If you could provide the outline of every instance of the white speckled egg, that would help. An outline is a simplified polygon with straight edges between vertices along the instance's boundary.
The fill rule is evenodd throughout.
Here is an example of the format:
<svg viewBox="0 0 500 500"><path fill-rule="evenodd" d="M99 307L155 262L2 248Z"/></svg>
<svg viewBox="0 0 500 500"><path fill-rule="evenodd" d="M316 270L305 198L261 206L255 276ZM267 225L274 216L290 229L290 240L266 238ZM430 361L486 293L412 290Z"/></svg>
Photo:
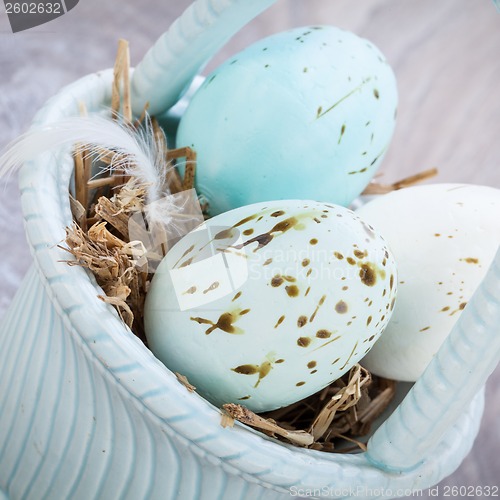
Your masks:
<svg viewBox="0 0 500 500"><path fill-rule="evenodd" d="M394 130L397 102L397 90L394 74L382 54L372 43L349 32L330 26L298 28L271 36L252 45L230 59L209 75L192 99L181 121L177 137L177 147L193 147L198 154L197 190L207 198L212 215L245 205L270 199L307 198L331 202L346 206L363 190L375 173L390 142ZM250 186L247 181L249 174L252 179Z"/></svg>
<svg viewBox="0 0 500 500"><path fill-rule="evenodd" d="M484 186L445 184L438 184L410 188L384 195L360 208L357 213L381 231L394 254L398 266L399 278L398 300L391 320L384 333L361 364L376 374L401 381L414 381L418 379L449 333L489 267L500 243L500 190Z"/></svg>
<svg viewBox="0 0 500 500"><path fill-rule="evenodd" d="M242 403L254 411L264 411L282 407L314 393L342 375L366 354L388 322L395 300L397 280L395 263L382 237L350 210L337 206L317 202L292 200L261 203L239 208L213 218L178 242L161 262L148 293L145 312L146 335L151 349L171 370L185 375L205 398L217 405L230 402Z"/></svg>

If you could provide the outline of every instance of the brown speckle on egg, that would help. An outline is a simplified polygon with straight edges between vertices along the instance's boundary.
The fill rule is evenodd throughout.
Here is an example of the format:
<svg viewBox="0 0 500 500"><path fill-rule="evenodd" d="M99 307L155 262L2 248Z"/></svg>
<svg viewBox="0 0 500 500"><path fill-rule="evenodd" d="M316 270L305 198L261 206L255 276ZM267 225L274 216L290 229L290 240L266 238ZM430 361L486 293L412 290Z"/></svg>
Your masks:
<svg viewBox="0 0 500 500"><path fill-rule="evenodd" d="M273 259L271 258L267 259L263 264L263 266L266 266L272 263Z"/></svg>
<svg viewBox="0 0 500 500"><path fill-rule="evenodd" d="M227 239L232 238L234 234L233 232L233 228L228 228L217 233L214 237L215 240Z"/></svg>
<svg viewBox="0 0 500 500"><path fill-rule="evenodd" d="M219 282L215 281L217 282L212 283L207 289L203 291L203 294L207 294L207 293L216 289L219 287Z"/></svg>
<svg viewBox="0 0 500 500"><path fill-rule="evenodd" d="M362 264L360 270L359 275L363 284L370 287L375 285L376 281L376 274L374 270L370 264ZM391 287L392 289L392 284Z"/></svg>
<svg viewBox="0 0 500 500"><path fill-rule="evenodd" d="M335 311L340 314L343 314L347 312L348 310L348 305L345 301L341 300L335 306Z"/></svg>
<svg viewBox="0 0 500 500"><path fill-rule="evenodd" d="M280 211L276 211L271 214L271 217L279 217L285 214L286 213L282 210L278 210Z"/></svg>
<svg viewBox="0 0 500 500"><path fill-rule="evenodd" d="M318 303L318 304L315 310L308 321L313 322L316 316L319 309L323 304L326 298L326 295L323 295Z"/></svg>
<svg viewBox="0 0 500 500"><path fill-rule="evenodd" d="M238 292L237 292L235 296L234 296L232 300L233 302L239 298L242 294L242 292L240 291Z"/></svg>
<svg viewBox="0 0 500 500"><path fill-rule="evenodd" d="M304 347L304 348L309 346L311 342L311 339L308 337L299 337L297 341L297 345L300 347Z"/></svg>
<svg viewBox="0 0 500 500"><path fill-rule="evenodd" d="M282 315L278 320L275 326L273 327L276 328L285 320L285 315Z"/></svg>
<svg viewBox="0 0 500 500"><path fill-rule="evenodd" d="M255 229L250 228L243 231L244 236L245 235L248 236L252 234L253 234L254 230Z"/></svg>
<svg viewBox="0 0 500 500"><path fill-rule="evenodd" d="M302 381L301 381L297 383L296 384L297 387L305 385L306 382Z"/></svg>
<svg viewBox="0 0 500 500"><path fill-rule="evenodd" d="M351 359L354 355L357 347L358 346L358 342L357 340L349 356L344 364L340 369L341 370L343 370L348 364Z"/></svg>
<svg viewBox="0 0 500 500"><path fill-rule="evenodd" d="M340 260L342 260L344 258L343 254L342 254L339 252L334 252L335 257Z"/></svg>
<svg viewBox="0 0 500 500"><path fill-rule="evenodd" d="M308 242L312 245L316 245L318 242L319 241L315 238L313 238Z"/></svg>
<svg viewBox="0 0 500 500"><path fill-rule="evenodd" d="M277 287L281 286L284 282L284 278L279 275L277 275L273 277L271 281L271 286L276 288Z"/></svg>
<svg viewBox="0 0 500 500"><path fill-rule="evenodd" d="M239 374L247 375L251 375L255 374L259 372L259 366L255 365L245 364L247 365L241 365L231 370Z"/></svg>
<svg viewBox="0 0 500 500"><path fill-rule="evenodd" d="M421 331L419 332L423 332L428 330L432 327L429 326L427 326L425 327L419 330Z"/></svg>
<svg viewBox="0 0 500 500"><path fill-rule="evenodd" d="M290 286L286 286L285 289L289 297L296 297L298 296L300 292L298 287L295 285L288 285Z"/></svg>
<svg viewBox="0 0 500 500"><path fill-rule="evenodd" d="M283 359L279 359L275 361L275 364L280 364L286 361Z"/></svg>
<svg viewBox="0 0 500 500"><path fill-rule="evenodd" d="M300 315L297 321L297 325L300 329L301 328L306 324L308 320L306 316L302 315Z"/></svg>
<svg viewBox="0 0 500 500"><path fill-rule="evenodd" d="M358 259L362 259L367 256L367 251L364 251L364 252L358 249L355 249L353 253Z"/></svg>
<svg viewBox="0 0 500 500"><path fill-rule="evenodd" d="M303 259L302 264L303 267L307 267L310 263L310 260L306 258L307 259Z"/></svg>
<svg viewBox="0 0 500 500"><path fill-rule="evenodd" d="M332 334L330 331L323 329L316 331L316 337L318 338L327 339L325 338L330 338Z"/></svg>
<svg viewBox="0 0 500 500"><path fill-rule="evenodd" d="M174 267L177 267L180 261L185 257L194 249L195 245L191 245L183 254L180 258L174 265Z"/></svg>
<svg viewBox="0 0 500 500"><path fill-rule="evenodd" d="M313 361L308 362L307 367L310 369L312 369L316 367L317 366L317 362L313 360Z"/></svg>
<svg viewBox="0 0 500 500"><path fill-rule="evenodd" d="M375 237L375 233L373 228L368 224L362 221L361 224L365 231L369 236L372 239L376 238ZM388 257L388 254L385 256Z"/></svg>
<svg viewBox="0 0 500 500"><path fill-rule="evenodd" d="M478 258L468 257L466 258L461 259L459 260L470 264L477 264L479 263L479 259Z"/></svg>
<svg viewBox="0 0 500 500"><path fill-rule="evenodd" d="M340 144L343 136L345 132L346 128L346 126L347 125L343 124L340 131L338 142L338 144Z"/></svg>
<svg viewBox="0 0 500 500"><path fill-rule="evenodd" d="M186 290L183 294L194 294L196 292L197 288L196 286L191 286L190 288Z"/></svg>
<svg viewBox="0 0 500 500"><path fill-rule="evenodd" d="M247 223L248 222L256 218L257 216L257 214L253 214L253 215L248 216L236 223L233 227L234 228L236 228Z"/></svg>
<svg viewBox="0 0 500 500"><path fill-rule="evenodd" d="M368 316L366 324L367 326L371 323L372 319L372 316Z"/></svg>
<svg viewBox="0 0 500 500"><path fill-rule="evenodd" d="M356 263L356 261L351 257L347 257L347 259L346 259L349 264L351 265L355 265Z"/></svg>
<svg viewBox="0 0 500 500"><path fill-rule="evenodd" d="M181 264L180 265L179 267L181 268L189 266L193 261L194 259L194 257L192 257L188 259Z"/></svg>
<svg viewBox="0 0 500 500"><path fill-rule="evenodd" d="M242 329L234 326L233 324L237 319L230 312L222 313L216 323L208 319L199 317L191 317L190 320L198 323L199 324L207 324L212 326L206 330L205 333L207 335L211 334L214 330L219 329L227 333L234 334L240 334L244 333Z"/></svg>

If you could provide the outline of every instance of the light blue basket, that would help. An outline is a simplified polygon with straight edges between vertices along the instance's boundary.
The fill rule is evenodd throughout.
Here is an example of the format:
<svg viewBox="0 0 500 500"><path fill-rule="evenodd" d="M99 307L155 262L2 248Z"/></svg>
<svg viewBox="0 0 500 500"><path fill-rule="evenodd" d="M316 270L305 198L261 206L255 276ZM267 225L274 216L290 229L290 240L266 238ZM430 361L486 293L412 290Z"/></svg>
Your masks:
<svg viewBox="0 0 500 500"><path fill-rule="evenodd" d="M46 154L21 169L20 182L26 231L34 262L0 328L0 488L8 498L88 499L93 498L271 499L289 496L290 490L344 492L360 487L367 492L378 490L380 499L398 496L398 490L429 487L454 471L471 448L483 410L482 390L468 407L452 406L459 390L471 395L482 385L498 359L500 312L499 307L500 255L479 290L464 311L454 331L428 369L388 420L381 426L369 442L369 453L341 455L296 448L274 441L238 423L232 430L220 427L220 411L196 394L189 393L121 322L114 309L96 298L102 291L84 269L65 265L68 254L56 246L65 238L64 228L72 222L67 192L74 166L69 153ZM83 101L91 112L109 104L112 75L110 70L86 77L64 89L37 114L35 124L47 124L78 113L78 101Z"/></svg>
<svg viewBox="0 0 500 500"><path fill-rule="evenodd" d="M240 424L229 430L220 426L220 412L197 394L189 393L120 320L114 309L96 298L103 293L86 270L64 264L69 255L57 246L65 239L65 227L72 223L68 194L74 164L69 151L44 155L23 167L20 176L24 222L34 262L0 328L0 499L122 499L243 500L288 498L291 493L342 498L356 494L356 498L395 498L411 490L429 487L454 471L468 453L478 431L484 400L483 384L500 359L500 252L496 257L490 271L428 369L370 439L367 453L344 455L297 448L276 441ZM174 102L204 61L243 24L275 0L197 0L152 49L134 75L135 107L141 108L141 96L150 95L158 109ZM110 104L112 71L87 76L62 90L37 115L33 125L49 124L77 114L80 100L93 113ZM183 72L174 71L188 51L196 51L192 65ZM178 117L173 113L166 122L174 127ZM170 81L168 90L158 85ZM185 102L175 108L181 113Z"/></svg>

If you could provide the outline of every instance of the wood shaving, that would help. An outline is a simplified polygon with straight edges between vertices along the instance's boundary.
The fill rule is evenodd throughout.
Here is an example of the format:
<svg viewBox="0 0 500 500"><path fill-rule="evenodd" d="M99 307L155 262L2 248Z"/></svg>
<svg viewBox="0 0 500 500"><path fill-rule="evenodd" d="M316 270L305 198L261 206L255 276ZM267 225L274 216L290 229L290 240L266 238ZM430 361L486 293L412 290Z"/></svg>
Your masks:
<svg viewBox="0 0 500 500"><path fill-rule="evenodd" d="M234 427L235 421L236 420L225 412L222 413L221 421L221 425L223 428L227 428L227 427L231 428Z"/></svg>
<svg viewBox="0 0 500 500"><path fill-rule="evenodd" d="M100 221L91 226L87 233L76 224L66 229L66 247L62 247L75 257L75 261L68 261L68 265L78 265L89 269L94 275L98 284L102 288L105 295L99 295L100 299L114 306L123 320L140 338L144 340L142 321L146 290L149 285L148 276L144 277L134 265L134 261L128 254L130 250L130 244L125 242L108 230L106 221Z"/></svg>
<svg viewBox="0 0 500 500"><path fill-rule="evenodd" d="M129 227L128 225L130 216L124 211L122 207L116 204L106 197L102 196L99 199L97 204L94 209L97 216L98 216L110 224L124 239L128 240L129 234Z"/></svg>
<svg viewBox="0 0 500 500"><path fill-rule="evenodd" d="M288 441L299 446L308 446L314 443L314 437L309 433L303 430L293 431L289 431L278 425L271 419L266 419L254 413L245 407L237 404L230 403L223 405L223 408L232 418L263 431L267 434L272 437L280 436L284 438Z"/></svg>
<svg viewBox="0 0 500 500"><path fill-rule="evenodd" d="M196 391L196 387L189 383L188 379L184 375L178 374L180 373L175 372L175 375L181 384L190 392L194 392Z"/></svg>

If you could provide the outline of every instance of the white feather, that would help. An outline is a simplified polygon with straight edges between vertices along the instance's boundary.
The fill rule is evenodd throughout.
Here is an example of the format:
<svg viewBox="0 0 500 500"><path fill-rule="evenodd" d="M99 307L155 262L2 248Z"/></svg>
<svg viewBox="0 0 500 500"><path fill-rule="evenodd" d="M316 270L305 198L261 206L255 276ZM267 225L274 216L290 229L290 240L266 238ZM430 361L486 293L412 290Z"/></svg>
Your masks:
<svg viewBox="0 0 500 500"><path fill-rule="evenodd" d="M169 194L165 180L168 167L166 160L166 153L155 139L150 120L146 119L142 129L135 131L112 120L96 116L68 118L46 126L32 129L9 145L6 151L0 158L0 179L19 168L24 162L35 159L39 154L78 144L88 149L93 153L98 152L100 147L113 150L119 155L125 156L125 160L120 162L119 166L126 175L135 177L147 189L147 202L152 203Z"/></svg>

